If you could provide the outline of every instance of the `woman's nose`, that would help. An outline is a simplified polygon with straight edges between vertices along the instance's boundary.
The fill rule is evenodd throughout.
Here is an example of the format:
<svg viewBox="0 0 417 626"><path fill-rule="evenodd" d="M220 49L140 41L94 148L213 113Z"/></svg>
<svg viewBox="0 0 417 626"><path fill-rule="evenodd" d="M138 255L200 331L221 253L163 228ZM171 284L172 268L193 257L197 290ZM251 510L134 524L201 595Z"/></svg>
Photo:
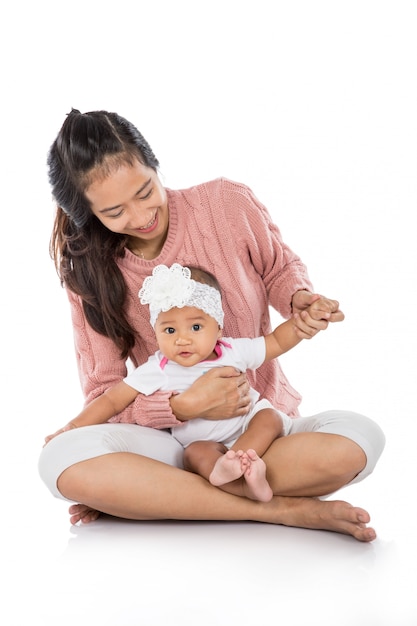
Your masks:
<svg viewBox="0 0 417 626"><path fill-rule="evenodd" d="M148 209L143 207L139 207L133 206L130 211L130 222L134 224L136 229L145 228L151 224L155 217L156 210L153 208Z"/></svg>

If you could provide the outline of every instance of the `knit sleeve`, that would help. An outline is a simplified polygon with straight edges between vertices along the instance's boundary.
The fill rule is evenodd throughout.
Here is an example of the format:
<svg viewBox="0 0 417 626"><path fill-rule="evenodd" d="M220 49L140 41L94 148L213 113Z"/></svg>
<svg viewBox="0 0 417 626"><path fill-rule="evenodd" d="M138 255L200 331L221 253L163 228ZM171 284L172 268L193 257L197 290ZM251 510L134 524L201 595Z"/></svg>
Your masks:
<svg viewBox="0 0 417 626"><path fill-rule="evenodd" d="M303 289L313 291L313 287L308 275L306 267L297 254L284 242L279 228L273 221L267 209L247 186L223 179L223 192L225 196L225 202L231 209L229 213L230 226L239 247L246 250L250 258L251 263L262 280L267 292L269 304L275 308L284 318L289 318L291 314L291 305L292 297L296 291Z"/></svg>
<svg viewBox="0 0 417 626"><path fill-rule="evenodd" d="M70 302L74 336L77 364L82 389L87 404L124 378L127 373L126 361L121 357L118 349L112 340L94 331L88 323L84 314L81 299L67 289L67 294ZM108 421L112 422L136 423L141 425L159 429L167 428L180 424L172 412L169 400L174 393L170 392L157 392L149 396L139 395L133 403L123 411Z"/></svg>

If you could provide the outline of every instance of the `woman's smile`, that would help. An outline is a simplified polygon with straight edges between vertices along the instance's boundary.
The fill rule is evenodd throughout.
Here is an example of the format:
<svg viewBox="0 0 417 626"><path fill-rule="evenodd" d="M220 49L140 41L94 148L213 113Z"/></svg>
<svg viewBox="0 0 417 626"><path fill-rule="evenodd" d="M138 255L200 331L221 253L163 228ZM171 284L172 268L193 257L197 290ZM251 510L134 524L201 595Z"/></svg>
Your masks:
<svg viewBox="0 0 417 626"><path fill-rule="evenodd" d="M135 228L134 230L141 233L145 233L152 232L158 225L158 209L155 209L153 216L149 222L145 225L141 227Z"/></svg>

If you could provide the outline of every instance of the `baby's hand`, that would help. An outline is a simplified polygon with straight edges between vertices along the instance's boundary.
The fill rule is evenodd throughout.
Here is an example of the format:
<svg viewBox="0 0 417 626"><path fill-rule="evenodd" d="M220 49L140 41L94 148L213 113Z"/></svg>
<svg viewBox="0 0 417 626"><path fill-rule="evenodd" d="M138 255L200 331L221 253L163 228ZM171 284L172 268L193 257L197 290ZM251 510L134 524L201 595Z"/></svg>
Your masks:
<svg viewBox="0 0 417 626"><path fill-rule="evenodd" d="M329 322L343 321L344 317L343 312L339 310L339 305L338 301L332 300L318 294L311 294L311 304L303 310L294 314L294 319L296 327L296 331L298 336L304 339L309 339L316 335L321 330L327 329Z"/></svg>
<svg viewBox="0 0 417 626"><path fill-rule="evenodd" d="M76 427L75 425L70 422L62 428L57 431L54 433L45 437L45 442L44 446L50 441L57 436L67 431Z"/></svg>

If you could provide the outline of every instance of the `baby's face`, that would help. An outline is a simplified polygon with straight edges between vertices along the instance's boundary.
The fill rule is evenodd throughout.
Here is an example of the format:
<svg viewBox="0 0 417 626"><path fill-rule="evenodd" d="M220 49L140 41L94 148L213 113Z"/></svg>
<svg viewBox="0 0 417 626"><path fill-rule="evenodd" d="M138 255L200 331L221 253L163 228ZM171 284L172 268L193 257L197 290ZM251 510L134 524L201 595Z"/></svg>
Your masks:
<svg viewBox="0 0 417 626"><path fill-rule="evenodd" d="M158 317L155 326L156 337L160 350L168 360L174 361L183 366L190 367L202 361L217 358L214 349L217 341L221 336L221 330L216 320L197 308L188 306L180 308L175 307L166 312L161 312Z"/></svg>

